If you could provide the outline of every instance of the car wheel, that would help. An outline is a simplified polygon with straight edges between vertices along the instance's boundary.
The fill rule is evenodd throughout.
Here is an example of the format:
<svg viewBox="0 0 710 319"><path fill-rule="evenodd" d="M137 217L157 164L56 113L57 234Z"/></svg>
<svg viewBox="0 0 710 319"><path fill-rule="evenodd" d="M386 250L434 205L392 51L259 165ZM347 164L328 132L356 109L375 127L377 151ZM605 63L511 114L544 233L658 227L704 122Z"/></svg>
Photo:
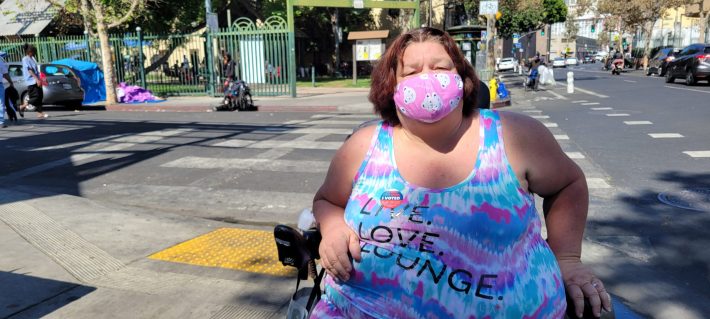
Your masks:
<svg viewBox="0 0 710 319"><path fill-rule="evenodd" d="M666 70L665 68L661 67L658 72L658 75L661 76L665 76L667 71Z"/></svg>
<svg viewBox="0 0 710 319"><path fill-rule="evenodd" d="M28 111L32 112L36 111L36 107L30 104L29 103L29 97L28 93L23 93L23 94L21 98L22 104L28 105L27 106L25 110Z"/></svg>
<svg viewBox="0 0 710 319"><path fill-rule="evenodd" d="M72 101L66 104L67 109L68 108L74 110L78 110L83 108L83 101Z"/></svg>
<svg viewBox="0 0 710 319"><path fill-rule="evenodd" d="M686 74L686 85L691 86L695 85L697 82L692 72L692 70L688 70Z"/></svg>
<svg viewBox="0 0 710 319"><path fill-rule="evenodd" d="M675 79L674 78L671 74L672 73L667 71L665 77L665 82L668 83L673 83Z"/></svg>

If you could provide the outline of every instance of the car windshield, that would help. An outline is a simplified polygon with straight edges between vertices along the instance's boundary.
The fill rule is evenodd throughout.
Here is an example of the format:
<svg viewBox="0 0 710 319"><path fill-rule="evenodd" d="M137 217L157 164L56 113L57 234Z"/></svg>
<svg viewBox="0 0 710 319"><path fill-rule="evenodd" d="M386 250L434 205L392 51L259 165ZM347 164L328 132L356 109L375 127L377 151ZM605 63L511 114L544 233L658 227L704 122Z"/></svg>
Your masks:
<svg viewBox="0 0 710 319"><path fill-rule="evenodd" d="M500 61L502 62L511 62L514 60L511 58L505 58Z"/></svg>

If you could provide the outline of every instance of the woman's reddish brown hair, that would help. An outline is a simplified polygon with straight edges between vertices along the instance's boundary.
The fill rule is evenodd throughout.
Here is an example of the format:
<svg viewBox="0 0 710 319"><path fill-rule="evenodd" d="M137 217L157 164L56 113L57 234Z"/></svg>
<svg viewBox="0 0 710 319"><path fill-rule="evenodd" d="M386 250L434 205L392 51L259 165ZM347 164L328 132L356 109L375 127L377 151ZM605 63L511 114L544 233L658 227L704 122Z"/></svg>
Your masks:
<svg viewBox="0 0 710 319"><path fill-rule="evenodd" d="M453 39L445 32L435 28L423 27L408 32L399 36L390 46L373 69L369 100L374 106L375 111L386 121L395 125L400 123L393 98L397 82L396 73L397 67L401 65L401 59L406 48L412 43L431 41L439 43L443 46L451 58L458 73L464 81L463 108L463 115L467 117L471 115L476 107L476 97L479 81L472 66L465 58Z"/></svg>

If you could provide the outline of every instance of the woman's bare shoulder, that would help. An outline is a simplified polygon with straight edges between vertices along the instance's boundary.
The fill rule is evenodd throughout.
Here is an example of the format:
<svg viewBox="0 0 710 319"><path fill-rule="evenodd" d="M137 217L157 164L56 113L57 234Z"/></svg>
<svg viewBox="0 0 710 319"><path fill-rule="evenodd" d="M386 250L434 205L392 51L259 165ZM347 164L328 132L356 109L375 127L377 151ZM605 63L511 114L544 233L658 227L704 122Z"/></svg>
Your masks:
<svg viewBox="0 0 710 319"><path fill-rule="evenodd" d="M374 135L376 132L379 125L377 124L367 126L363 127L354 132L344 143L338 151L336 158L340 161L344 161L344 164L354 165L358 167L365 157L371 145ZM354 177L355 172L353 172Z"/></svg>

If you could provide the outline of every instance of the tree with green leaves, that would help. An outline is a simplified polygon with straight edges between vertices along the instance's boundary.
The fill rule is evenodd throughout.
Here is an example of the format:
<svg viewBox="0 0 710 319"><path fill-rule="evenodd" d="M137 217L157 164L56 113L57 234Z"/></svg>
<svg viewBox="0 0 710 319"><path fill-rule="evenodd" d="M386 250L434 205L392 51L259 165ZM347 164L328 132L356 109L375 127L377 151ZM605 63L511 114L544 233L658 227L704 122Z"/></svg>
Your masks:
<svg viewBox="0 0 710 319"><path fill-rule="evenodd" d="M499 7L502 15L497 24L498 34L503 38L510 38L515 33L524 33L541 29L547 25L566 21L567 17L567 7L563 0L506 0L500 2Z"/></svg>
<svg viewBox="0 0 710 319"><path fill-rule="evenodd" d="M109 40L109 30L115 28L125 25L133 19L145 9L148 0L67 0L63 3L53 0L47 0L54 6L65 9L70 12L78 12L82 17L85 30L99 38L103 69L105 77L107 104L115 104L117 101L115 87L116 89L116 80L114 66Z"/></svg>

